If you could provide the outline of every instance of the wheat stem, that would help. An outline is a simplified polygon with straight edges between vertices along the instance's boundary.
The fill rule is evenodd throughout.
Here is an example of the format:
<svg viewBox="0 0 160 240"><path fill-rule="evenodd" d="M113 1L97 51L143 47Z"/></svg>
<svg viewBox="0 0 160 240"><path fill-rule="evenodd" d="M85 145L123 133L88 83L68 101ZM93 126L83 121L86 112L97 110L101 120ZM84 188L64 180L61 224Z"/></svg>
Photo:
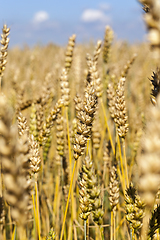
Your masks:
<svg viewBox="0 0 160 240"><path fill-rule="evenodd" d="M122 174L122 178L123 176L122 180L123 192L125 191L125 177L123 163L122 154L121 150L121 146L120 141L118 133L117 136L118 146L120 158L120 162Z"/></svg>
<svg viewBox="0 0 160 240"><path fill-rule="evenodd" d="M123 180L121 172L119 166L117 166L117 168L118 176L119 176L122 187L123 194L125 194L125 189L123 185Z"/></svg>
<svg viewBox="0 0 160 240"><path fill-rule="evenodd" d="M70 170L71 176L72 174L72 158L71 147L70 138L69 127L68 112L68 107L65 107L66 116L67 128L68 142L69 156Z"/></svg>
<svg viewBox="0 0 160 240"><path fill-rule="evenodd" d="M4 229L3 232L3 239L6 240L6 229Z"/></svg>
<svg viewBox="0 0 160 240"><path fill-rule="evenodd" d="M35 177L35 187L36 201L36 208L37 222L37 226L38 232L39 240L41 240L40 225L40 221L39 210L39 206L38 193L37 178L37 174Z"/></svg>
<svg viewBox="0 0 160 240"><path fill-rule="evenodd" d="M87 237L87 226L86 228L87 224L86 226L86 220L84 220L84 240L88 239L87 238L86 235Z"/></svg>
<svg viewBox="0 0 160 240"><path fill-rule="evenodd" d="M116 232L117 232L125 221L126 217L124 216L121 220L119 224L116 228Z"/></svg>
<svg viewBox="0 0 160 240"><path fill-rule="evenodd" d="M64 215L62 227L61 231L60 240L62 240L63 236L64 228L67 214L69 203L70 196L71 194L73 181L74 175L75 170L77 161L76 162L75 160L72 174L69 190L68 197L66 205L66 207Z"/></svg>
<svg viewBox="0 0 160 240"><path fill-rule="evenodd" d="M72 218L70 218L69 223L68 231L67 236L67 240L73 239L72 238Z"/></svg>
<svg viewBox="0 0 160 240"><path fill-rule="evenodd" d="M133 234L134 229L132 227L130 223L130 239L132 240L133 236L134 232Z"/></svg>
<svg viewBox="0 0 160 240"><path fill-rule="evenodd" d="M10 238L12 235L12 227L11 214L11 209L9 205L8 211L8 215L10 228Z"/></svg>
<svg viewBox="0 0 160 240"><path fill-rule="evenodd" d="M13 234L12 235L12 239L10 240L16 240L16 238L17 226L15 224Z"/></svg>
<svg viewBox="0 0 160 240"><path fill-rule="evenodd" d="M69 127L68 112L68 107L65 107L66 113L67 130L68 142L69 157L70 171L70 180L72 176L72 156L71 147L70 136ZM75 206L73 192L72 190L71 194L72 210L72 222L73 224L73 219L75 219L75 211L74 204Z"/></svg>
<svg viewBox="0 0 160 240"><path fill-rule="evenodd" d="M58 172L56 177L55 192L55 197L53 205L53 214L54 212L53 227L55 223L56 228L55 226L55 231L59 237L59 232L60 228L59 223L57 220L58 218L59 220L59 209L61 196L61 192L59 186L60 188L60 169L58 169ZM56 219L56 222L55 220Z"/></svg>
<svg viewBox="0 0 160 240"><path fill-rule="evenodd" d="M125 175L125 176L127 188L129 187L128 173L127 161L126 157L125 144L125 140L126 139L122 138L123 153L124 161Z"/></svg>
<svg viewBox="0 0 160 240"><path fill-rule="evenodd" d="M159 240L159 229L156 231L157 235L157 240Z"/></svg>
<svg viewBox="0 0 160 240"><path fill-rule="evenodd" d="M37 216L36 212L35 205L34 195L32 193L32 201L33 205L34 217L34 221L35 225L34 223L35 230L34 228L35 232L34 230L35 236L36 239L36 234L37 220Z"/></svg>
<svg viewBox="0 0 160 240"><path fill-rule="evenodd" d="M90 140L88 138L87 142L86 151L86 155L88 155L89 153L89 146ZM90 154L90 155L91 155L92 154ZM93 156L92 155L92 157L93 157Z"/></svg>
<svg viewBox="0 0 160 240"><path fill-rule="evenodd" d="M114 156L115 155L115 151L112 138L108 124L107 116L106 115L104 105L101 97L101 104L104 116L105 122L107 129L109 137L109 138L111 145Z"/></svg>
<svg viewBox="0 0 160 240"><path fill-rule="evenodd" d="M104 240L104 234L103 227L101 225L100 227L101 239Z"/></svg>
<svg viewBox="0 0 160 240"><path fill-rule="evenodd" d="M71 180L72 172L72 158L71 145L70 138L69 127L68 112L68 108L66 105L65 109L66 117L67 129L68 143L69 159L70 174L70 178ZM75 217L74 210L75 212L74 204L75 206L74 202L73 191L71 191L71 204L72 208L71 217L71 225L73 225L73 219L75 219ZM71 236L72 235L72 231L71 230ZM72 240L72 236L71 237Z"/></svg>
<svg viewBox="0 0 160 240"><path fill-rule="evenodd" d="M116 240L116 210L113 210L113 239Z"/></svg>
<svg viewBox="0 0 160 240"><path fill-rule="evenodd" d="M111 212L111 219L110 232L110 240L113 240L113 209Z"/></svg>

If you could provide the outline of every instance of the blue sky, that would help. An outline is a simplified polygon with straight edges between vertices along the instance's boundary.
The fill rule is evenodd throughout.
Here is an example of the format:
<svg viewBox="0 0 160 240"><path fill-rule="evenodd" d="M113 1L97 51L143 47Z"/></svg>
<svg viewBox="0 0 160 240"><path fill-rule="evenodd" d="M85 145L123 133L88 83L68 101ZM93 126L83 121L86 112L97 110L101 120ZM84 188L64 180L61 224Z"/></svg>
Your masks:
<svg viewBox="0 0 160 240"><path fill-rule="evenodd" d="M11 28L10 41L10 47L17 45L22 46L26 43L31 46L35 45L36 43L45 44L51 42L62 45L67 43L69 36L74 33L77 35L76 42L88 42L92 39L96 40L99 39L103 39L104 31L106 25L110 25L113 29L115 33L115 38L125 40L132 42L139 42L145 40L145 28L142 17L142 12L141 7L137 0L82 0L23 0L8 0L1 3L0 14L0 24L2 29L4 22Z"/></svg>

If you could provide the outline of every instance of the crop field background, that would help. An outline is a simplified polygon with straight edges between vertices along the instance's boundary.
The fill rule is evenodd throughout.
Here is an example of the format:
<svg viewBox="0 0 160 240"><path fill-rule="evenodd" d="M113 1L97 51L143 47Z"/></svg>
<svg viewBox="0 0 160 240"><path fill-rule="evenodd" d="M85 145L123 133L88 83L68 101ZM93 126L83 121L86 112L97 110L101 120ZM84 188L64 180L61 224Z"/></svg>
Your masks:
<svg viewBox="0 0 160 240"><path fill-rule="evenodd" d="M32 48L28 47L21 48L15 47L8 50L11 29L5 24L2 29L0 55L0 186L0 240L55 240L108 239L112 240L129 239L160 239L160 194L159 190L160 184L160 43L160 0L141 0L149 42L134 44L114 40L114 33L109 24L104 30L104 38L87 44L76 43L76 35L74 34L67 39L64 47L51 43L45 46L36 45Z"/></svg>

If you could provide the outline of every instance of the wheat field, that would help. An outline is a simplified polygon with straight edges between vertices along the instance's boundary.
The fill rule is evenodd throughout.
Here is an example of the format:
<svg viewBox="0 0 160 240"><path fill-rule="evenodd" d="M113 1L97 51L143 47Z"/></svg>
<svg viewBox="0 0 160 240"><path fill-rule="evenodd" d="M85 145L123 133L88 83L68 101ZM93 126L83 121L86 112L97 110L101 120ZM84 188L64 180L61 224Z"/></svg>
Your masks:
<svg viewBox="0 0 160 240"><path fill-rule="evenodd" d="M160 182L160 81L160 6L159 1L141 0L149 39L148 43L132 44L114 40L114 33L111 27L107 25L104 31L104 39L86 44L77 44L75 33L66 40L66 46L62 47L52 44L45 46L25 47L21 49L17 47L8 50L11 29L5 24L2 30L1 38L0 61L0 161L1 165L0 176L0 240L51 240L108 239L112 240L129 239L160 239L160 194L159 190Z"/></svg>

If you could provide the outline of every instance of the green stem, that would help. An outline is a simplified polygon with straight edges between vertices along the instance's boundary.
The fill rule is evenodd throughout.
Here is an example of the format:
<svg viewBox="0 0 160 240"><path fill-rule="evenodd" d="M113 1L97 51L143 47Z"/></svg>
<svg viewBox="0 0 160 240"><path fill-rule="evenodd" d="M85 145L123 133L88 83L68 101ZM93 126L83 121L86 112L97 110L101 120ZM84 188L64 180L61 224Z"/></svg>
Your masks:
<svg viewBox="0 0 160 240"><path fill-rule="evenodd" d="M104 240L104 233L103 228L104 227L100 226L101 238L103 240Z"/></svg>

